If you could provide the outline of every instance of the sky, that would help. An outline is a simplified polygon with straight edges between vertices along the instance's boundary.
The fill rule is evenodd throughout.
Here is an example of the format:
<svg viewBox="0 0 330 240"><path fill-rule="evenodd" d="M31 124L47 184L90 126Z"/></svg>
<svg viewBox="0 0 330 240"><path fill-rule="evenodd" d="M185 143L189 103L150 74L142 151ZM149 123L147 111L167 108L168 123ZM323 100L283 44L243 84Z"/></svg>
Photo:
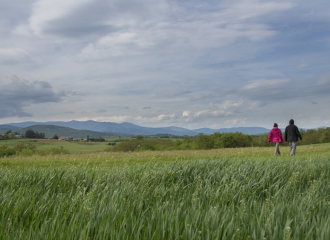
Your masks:
<svg viewBox="0 0 330 240"><path fill-rule="evenodd" d="M141 126L154 127L176 126L191 129L206 127L215 129L229 127L262 127L271 128L276 121L282 129L293 118L297 127L310 128L330 126L330 0L277 0L272 1L242 0L172 0L0 0L0 124L29 121L49 121L92 120L106 122L130 122Z"/></svg>

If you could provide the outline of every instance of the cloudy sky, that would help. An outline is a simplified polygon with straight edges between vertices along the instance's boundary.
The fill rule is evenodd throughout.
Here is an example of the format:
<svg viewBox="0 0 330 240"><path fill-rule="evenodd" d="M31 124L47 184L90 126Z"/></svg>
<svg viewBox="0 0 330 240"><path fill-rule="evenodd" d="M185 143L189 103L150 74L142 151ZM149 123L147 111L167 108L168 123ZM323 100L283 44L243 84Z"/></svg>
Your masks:
<svg viewBox="0 0 330 240"><path fill-rule="evenodd" d="M269 1L247 0L80 0L0 0L0 124L28 121L54 121L87 120L134 123L143 126L178 126L191 129L203 127L212 128L254 126L271 128L274 121L284 128L292 117L298 126L309 128L330 125L330 0L277 0Z"/></svg>

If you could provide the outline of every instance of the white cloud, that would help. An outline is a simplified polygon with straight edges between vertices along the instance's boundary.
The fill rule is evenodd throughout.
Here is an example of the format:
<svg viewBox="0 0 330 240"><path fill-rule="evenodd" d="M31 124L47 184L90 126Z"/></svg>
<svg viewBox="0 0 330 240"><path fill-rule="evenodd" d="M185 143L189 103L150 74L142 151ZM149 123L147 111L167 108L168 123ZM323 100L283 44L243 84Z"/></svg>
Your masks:
<svg viewBox="0 0 330 240"><path fill-rule="evenodd" d="M204 110L195 112L189 111L183 111L182 118L186 121L194 121L198 119L217 118L221 118L229 116L234 114L232 112L219 110L214 111L210 110Z"/></svg>
<svg viewBox="0 0 330 240"><path fill-rule="evenodd" d="M236 118L232 119L230 119L225 122L225 123L230 125L245 124L246 122L246 120L247 118L242 119Z"/></svg>
<svg viewBox="0 0 330 240"><path fill-rule="evenodd" d="M202 1L154 0L80 0L21 0L17 1L5 1L0 10L0 70L1 84L11 75L23 76L28 79L41 79L50 83L54 90L47 88L43 92L48 92L61 99L55 102L45 101L34 105L33 100L41 96L34 89L42 88L40 84L31 82L25 88L38 95L27 98L27 107L22 100L16 104L16 112L7 112L6 116L21 116L15 121L21 121L25 113L34 112L36 121L40 118L77 119L123 122L127 121L155 126L168 124L195 127L208 127L214 125L242 124L247 117L245 124L257 124L271 118L281 123L304 112L306 121L308 115L320 116L327 120L329 100L330 78L328 73L321 74L328 71L328 37L323 34L329 23L329 15L326 10L330 5L321 0L309 1L266 0ZM25 64L37 61L32 58L38 59L37 64ZM279 113L274 113L275 106ZM12 91L8 89L1 94ZM281 116L286 119L277 120Z"/></svg>
<svg viewBox="0 0 330 240"><path fill-rule="evenodd" d="M248 91L255 90L264 90L277 88L282 87L282 85L286 84L290 82L290 79L277 79L271 80L261 79L259 80L255 80L248 84L242 87L242 90L250 90Z"/></svg>
<svg viewBox="0 0 330 240"><path fill-rule="evenodd" d="M0 63L5 64L13 64L28 63L32 63L36 61L25 51L21 49L17 48L0 48Z"/></svg>
<svg viewBox="0 0 330 240"><path fill-rule="evenodd" d="M108 116L102 117L96 116L98 117L93 116L89 116L77 118L77 120L81 121L94 120L94 121L115 122L119 123L122 122L131 121L133 120L132 116L124 115L119 115L117 116Z"/></svg>
<svg viewBox="0 0 330 240"><path fill-rule="evenodd" d="M12 31L12 33L20 36L30 37L31 35L31 30L29 26L30 25L24 24L20 24L16 26Z"/></svg>
<svg viewBox="0 0 330 240"><path fill-rule="evenodd" d="M219 109L223 109L223 110L235 108L242 106L242 104L245 102L242 100L238 100L240 101L234 100L236 101L230 100L225 100L224 102L220 104L216 104L216 105Z"/></svg>
<svg viewBox="0 0 330 240"><path fill-rule="evenodd" d="M162 114L155 117L145 117L139 116L134 118L134 120L140 123L144 123L149 122L153 123L166 122L172 122L173 119L177 119L177 116L174 114Z"/></svg>
<svg viewBox="0 0 330 240"><path fill-rule="evenodd" d="M172 53L180 53L191 52L191 48L196 52L212 48L218 48L232 43L240 39L245 38L251 41L257 41L277 34L265 24L255 23L251 19L276 11L281 11L289 9L294 6L289 3L280 3L274 2L262 3L258 1L250 0L248 1L241 1L233 5L223 6L226 10L221 10L203 15L192 15L186 12L181 18L168 20L157 21L146 24L134 21L122 30L114 33L110 33L97 41L96 43L92 43L82 50L78 57L85 60L90 59L105 59L125 55L126 56L161 52ZM247 19L251 20L250 23Z"/></svg>

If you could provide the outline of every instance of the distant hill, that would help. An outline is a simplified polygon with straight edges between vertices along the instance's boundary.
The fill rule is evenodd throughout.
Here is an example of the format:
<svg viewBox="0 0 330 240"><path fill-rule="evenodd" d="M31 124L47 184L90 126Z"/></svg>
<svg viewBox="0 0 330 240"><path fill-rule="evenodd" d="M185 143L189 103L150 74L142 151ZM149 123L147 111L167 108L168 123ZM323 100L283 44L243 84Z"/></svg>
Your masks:
<svg viewBox="0 0 330 240"><path fill-rule="evenodd" d="M140 126L130 123L126 122L122 123L104 122L88 121L71 121L67 122L57 121L58 122L53 121L51 122L32 122L14 123L6 124L18 127L25 128L29 126L38 125L51 125L65 127L80 130L87 130L101 132L106 133L110 133L134 135L148 135L165 134L169 134L181 136L186 135L191 136L198 135L198 133L208 134L213 134L214 132L218 132L222 133L227 132L241 132L245 134L260 134L267 133L271 130L269 129L258 127L249 127L229 128L213 129L207 128L203 128L192 130L187 129L173 126L169 127L161 127L157 128L145 127Z"/></svg>
<svg viewBox="0 0 330 240"><path fill-rule="evenodd" d="M25 133L25 131L30 129L36 132L42 133L43 131L45 134L46 138L52 138L56 133L58 137L62 136L66 137L81 138L86 138L88 134L90 138L103 137L108 137L112 134L110 133L104 133L95 131L85 130L79 130L66 127L57 126L51 125L32 125L34 126L29 126L24 128L18 129L21 134Z"/></svg>
<svg viewBox="0 0 330 240"><path fill-rule="evenodd" d="M8 131L11 130L13 132L19 131L17 132L19 132L20 127L9 125L0 125L0 134L2 135Z"/></svg>

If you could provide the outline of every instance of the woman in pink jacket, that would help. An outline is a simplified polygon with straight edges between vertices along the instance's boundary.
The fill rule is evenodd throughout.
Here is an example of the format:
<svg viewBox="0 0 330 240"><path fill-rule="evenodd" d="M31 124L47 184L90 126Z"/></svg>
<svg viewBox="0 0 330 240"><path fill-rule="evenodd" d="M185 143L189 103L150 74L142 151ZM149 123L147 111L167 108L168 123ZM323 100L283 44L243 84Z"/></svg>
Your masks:
<svg viewBox="0 0 330 240"><path fill-rule="evenodd" d="M281 155L279 149L279 145L282 141L283 143L283 139L281 131L278 127L278 124L276 123L274 123L274 126L272 130L270 131L268 139L268 143L273 142L275 143L275 149L274 156L278 155L277 154Z"/></svg>

